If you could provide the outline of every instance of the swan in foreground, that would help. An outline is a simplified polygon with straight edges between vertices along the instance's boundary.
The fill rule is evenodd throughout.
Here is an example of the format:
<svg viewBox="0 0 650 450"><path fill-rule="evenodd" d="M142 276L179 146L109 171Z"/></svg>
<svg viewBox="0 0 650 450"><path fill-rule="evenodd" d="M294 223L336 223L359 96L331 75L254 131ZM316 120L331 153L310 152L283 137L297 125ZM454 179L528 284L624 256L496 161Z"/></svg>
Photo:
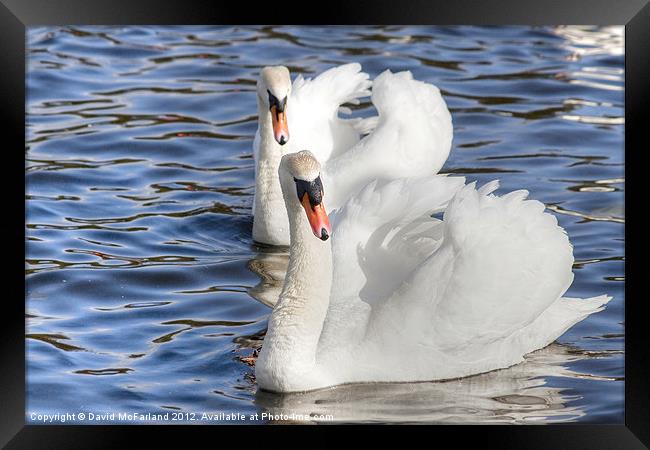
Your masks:
<svg viewBox="0 0 650 450"><path fill-rule="evenodd" d="M551 343L573 325L601 308L611 298L605 295L584 300L561 297L572 283L572 248L565 232L539 201L526 200L527 191L516 191L500 197L491 194L498 186L494 181L476 190L475 183L465 185L462 177L433 176L370 183L331 215L331 226L324 206L328 185L321 178L321 167L312 153L304 151L283 156L279 168L280 181L290 225L290 260L283 290L269 319L268 330L254 371L261 389L279 392L306 391L345 383L366 382L411 382L456 378L508 367L523 361L524 355ZM444 210L442 222L430 215Z"/></svg>
<svg viewBox="0 0 650 450"><path fill-rule="evenodd" d="M254 142L255 172L255 184L253 239L258 242L274 245L289 245L289 224L277 174L281 156L309 147L319 161L323 163L322 179L328 186L328 208L334 209L372 180L378 178L391 179L432 174L440 170L449 154L453 133L451 116L439 91L435 86L413 79L410 72L392 73L386 70L371 83L357 62L328 69L314 79L304 79L300 74L292 84L288 68L281 66L265 67L261 72L257 85L258 127ZM348 111L340 105L347 103L359 103L359 99L369 95L372 83L372 101L378 112L378 116L364 119L343 119L339 117L339 111Z"/></svg>

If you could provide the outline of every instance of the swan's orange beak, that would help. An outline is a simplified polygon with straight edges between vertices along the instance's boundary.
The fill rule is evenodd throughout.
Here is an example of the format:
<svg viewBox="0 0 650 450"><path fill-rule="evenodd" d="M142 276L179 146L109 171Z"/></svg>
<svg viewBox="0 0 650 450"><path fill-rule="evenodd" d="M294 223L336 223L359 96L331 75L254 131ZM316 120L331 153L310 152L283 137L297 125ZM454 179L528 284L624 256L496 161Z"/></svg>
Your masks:
<svg viewBox="0 0 650 450"><path fill-rule="evenodd" d="M313 206L311 205L308 193L305 193L302 198L301 203L306 212L309 223L315 236L324 241L328 239L331 234L331 228L328 217L322 202Z"/></svg>
<svg viewBox="0 0 650 450"><path fill-rule="evenodd" d="M285 110L279 111L277 106L273 105L270 109L272 117L272 123L274 135L275 140L281 145L284 145L289 139L289 133Z"/></svg>

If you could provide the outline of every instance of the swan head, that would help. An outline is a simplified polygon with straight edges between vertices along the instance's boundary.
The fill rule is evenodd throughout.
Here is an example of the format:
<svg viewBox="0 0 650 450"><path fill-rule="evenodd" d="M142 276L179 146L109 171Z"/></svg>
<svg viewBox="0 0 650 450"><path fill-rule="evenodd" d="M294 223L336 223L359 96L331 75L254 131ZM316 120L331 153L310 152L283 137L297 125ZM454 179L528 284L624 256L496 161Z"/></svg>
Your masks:
<svg viewBox="0 0 650 450"><path fill-rule="evenodd" d="M304 210L314 235L323 241L327 240L331 234L331 227L323 202L324 190L320 175L321 167L314 155L306 149L300 152L287 154L283 156L280 163L279 172L283 193L289 214L293 211L298 213L301 205Z"/></svg>
<svg viewBox="0 0 650 450"><path fill-rule="evenodd" d="M285 66L267 66L262 69L257 84L257 92L262 104L267 107L271 116L274 138L281 146L289 141L289 133L286 115L287 100L291 91L291 81L289 71Z"/></svg>

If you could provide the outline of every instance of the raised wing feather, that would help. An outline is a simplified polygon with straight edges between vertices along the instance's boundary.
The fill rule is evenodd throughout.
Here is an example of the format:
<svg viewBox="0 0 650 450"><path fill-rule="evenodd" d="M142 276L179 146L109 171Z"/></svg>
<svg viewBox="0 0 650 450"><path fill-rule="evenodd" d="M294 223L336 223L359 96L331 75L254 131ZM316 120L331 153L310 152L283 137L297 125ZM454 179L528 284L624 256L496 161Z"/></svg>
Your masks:
<svg viewBox="0 0 650 450"><path fill-rule="evenodd" d="M458 192L444 213L442 245L409 276L391 298L373 311L375 317L369 319L378 329L384 327L408 327L412 332L412 344L430 347L461 360L478 361L489 356L483 353L487 345L506 339L530 324L562 296L573 280L572 265L573 261L572 248L563 229L559 227L555 216L544 212L544 205L538 201L526 200L527 191L515 191L501 197L489 195L489 190L476 190L473 182Z"/></svg>
<svg viewBox="0 0 650 450"><path fill-rule="evenodd" d="M448 202L464 183L464 177L429 176L425 178L401 179L389 182L376 180L368 185L359 193L348 200L342 208L329 214L332 227L333 283L328 312L321 340L326 348L336 342L353 342L365 329L365 321L372 305L386 298L408 274L422 263L439 246L441 237L440 220L432 218L431 214L444 210Z"/></svg>
<svg viewBox="0 0 650 450"><path fill-rule="evenodd" d="M527 191L515 191L500 197L491 194L499 185L493 181L476 190L475 182L460 188L462 183L436 186L434 179L453 184L455 177L432 179L401 180L370 184L333 214L334 232L332 239L335 272L330 304L319 347L321 365L339 367L339 378L345 382L364 381L419 381L460 377L505 367L521 362L525 354L549 344L575 323L600 310L611 297L603 296L588 299L570 299L561 297L572 281L572 248L564 231L539 201L527 200ZM442 221L428 216L427 205L433 210L444 208L446 195L454 196L446 207Z"/></svg>
<svg viewBox="0 0 650 450"><path fill-rule="evenodd" d="M331 208L337 208L347 199L366 185L371 179L395 179L405 177L417 177L434 174L440 170L450 151L453 130L451 116L438 88L430 84L415 80L410 72L392 73L386 70L373 81L372 101L379 113L378 118L371 121L374 130L360 141L355 146L326 162L323 173L323 181L335 180L336 188L328 200Z"/></svg>
<svg viewBox="0 0 650 450"><path fill-rule="evenodd" d="M322 162L327 161L330 157L350 148L357 143L363 131L368 131L370 122L350 119L343 119L339 117L340 106L347 103L358 104L360 98L369 96L372 83L367 73L361 72L361 64L351 63L329 69L313 79L305 79L301 74L294 80L290 97L288 101L287 116L290 127L290 141L293 151L308 149Z"/></svg>

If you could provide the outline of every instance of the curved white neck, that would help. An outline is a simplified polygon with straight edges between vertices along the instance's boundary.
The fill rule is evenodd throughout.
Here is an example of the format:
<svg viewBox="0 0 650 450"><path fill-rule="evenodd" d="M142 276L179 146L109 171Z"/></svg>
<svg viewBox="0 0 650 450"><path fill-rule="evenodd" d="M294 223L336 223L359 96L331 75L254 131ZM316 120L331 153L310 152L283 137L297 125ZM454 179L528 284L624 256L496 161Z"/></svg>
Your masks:
<svg viewBox="0 0 650 450"><path fill-rule="evenodd" d="M283 148L274 139L270 112L267 107L258 96L258 118L259 150L255 167L255 190L253 232L253 240L274 245L287 245L286 239L288 227L288 221L280 184L278 177L278 169L283 152Z"/></svg>
<svg viewBox="0 0 650 450"><path fill-rule="evenodd" d="M315 367L317 348L329 302L332 279L332 258L330 241L322 241L313 235L305 214L296 201L294 206L289 208L290 237L291 241L289 264L282 293L270 317L268 329L262 349L263 357L275 367L294 375L308 372Z"/></svg>

